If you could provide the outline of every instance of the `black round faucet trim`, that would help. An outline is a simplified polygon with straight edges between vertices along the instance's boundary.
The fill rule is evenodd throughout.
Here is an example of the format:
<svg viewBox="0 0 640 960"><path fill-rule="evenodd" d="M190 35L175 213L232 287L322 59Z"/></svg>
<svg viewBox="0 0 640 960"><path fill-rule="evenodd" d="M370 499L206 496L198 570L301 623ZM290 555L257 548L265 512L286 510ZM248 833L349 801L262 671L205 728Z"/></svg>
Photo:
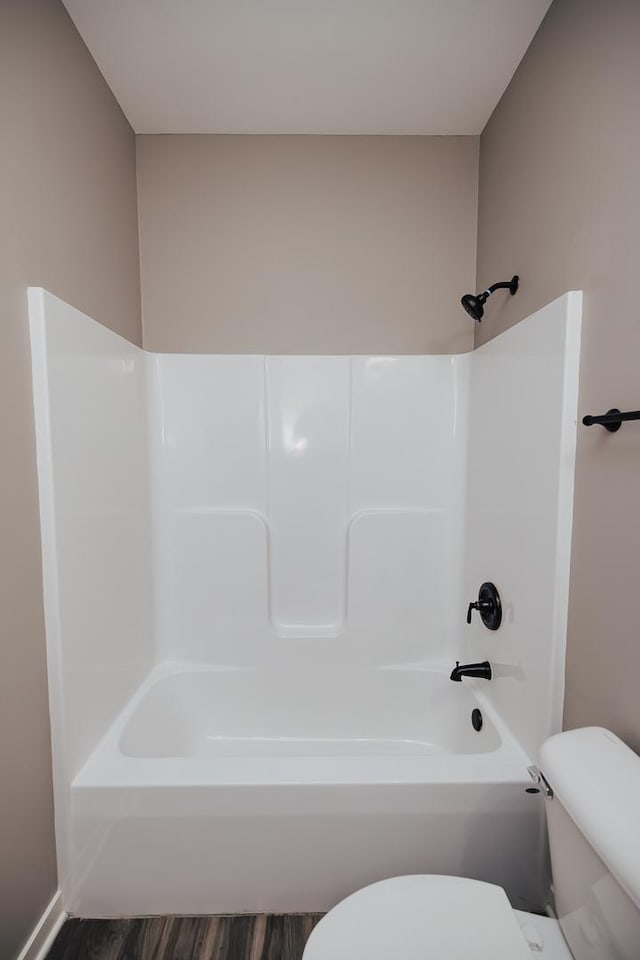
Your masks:
<svg viewBox="0 0 640 960"><path fill-rule="evenodd" d="M477 732L481 732L483 725L483 717L480 708L474 708L471 715L471 720L473 728Z"/></svg>
<svg viewBox="0 0 640 960"><path fill-rule="evenodd" d="M496 631L500 627L502 620L502 608L500 596L497 588L493 582L484 582L480 587L477 601L471 602L468 607L467 614L467 624L471 624L473 611L477 610L480 614L483 623L488 629Z"/></svg>

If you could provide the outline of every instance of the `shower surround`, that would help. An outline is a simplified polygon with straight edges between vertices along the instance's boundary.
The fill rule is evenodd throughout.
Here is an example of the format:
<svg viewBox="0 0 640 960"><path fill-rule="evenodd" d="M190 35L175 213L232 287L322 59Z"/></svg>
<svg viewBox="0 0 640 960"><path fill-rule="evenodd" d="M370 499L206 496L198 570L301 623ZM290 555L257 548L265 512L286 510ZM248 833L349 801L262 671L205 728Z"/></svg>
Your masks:
<svg viewBox="0 0 640 960"><path fill-rule="evenodd" d="M545 866L538 844L542 810L538 797L526 794L527 766L543 738L559 728L562 699L579 353L580 294L566 295L471 355L416 357L291 357L157 355L140 350L41 289L32 289L30 305L59 867L67 908L78 915L323 910L366 882L405 872L458 873L502 883L517 907L541 908ZM505 622L497 634L463 623L467 604L485 578L497 582L505 603ZM450 684L447 674L455 661L490 658L495 680ZM480 705L485 721L481 734L471 729L470 711Z"/></svg>
<svg viewBox="0 0 640 960"><path fill-rule="evenodd" d="M233 665L288 665L301 659L383 663L441 657L461 598L461 550L466 419L463 415L469 379L469 357L295 357L149 355L151 467L158 646L162 656Z"/></svg>

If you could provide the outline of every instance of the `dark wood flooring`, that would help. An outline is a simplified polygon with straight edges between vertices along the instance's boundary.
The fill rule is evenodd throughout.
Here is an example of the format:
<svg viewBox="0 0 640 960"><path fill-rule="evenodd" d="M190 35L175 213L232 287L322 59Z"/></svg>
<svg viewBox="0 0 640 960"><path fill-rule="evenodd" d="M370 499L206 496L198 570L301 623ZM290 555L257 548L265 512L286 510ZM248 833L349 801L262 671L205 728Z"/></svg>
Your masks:
<svg viewBox="0 0 640 960"><path fill-rule="evenodd" d="M164 917L116 920L88 920L70 919L65 922L48 955L46 960L300 960L307 938L322 914L301 914L297 915L259 915L204 917Z"/></svg>

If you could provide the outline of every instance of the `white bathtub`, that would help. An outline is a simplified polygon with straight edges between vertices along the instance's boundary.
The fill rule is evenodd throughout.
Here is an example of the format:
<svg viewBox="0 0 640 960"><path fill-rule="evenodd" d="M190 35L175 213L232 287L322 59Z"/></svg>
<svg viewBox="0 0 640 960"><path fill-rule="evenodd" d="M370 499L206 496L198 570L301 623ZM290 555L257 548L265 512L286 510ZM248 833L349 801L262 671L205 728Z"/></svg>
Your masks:
<svg viewBox="0 0 640 960"><path fill-rule="evenodd" d="M163 664L153 670L71 785L71 911L86 916L324 910L360 886L391 875L418 872L460 874L501 883L517 908L540 909L546 873L539 840L543 813L541 796L526 794L528 760L472 683L454 684L439 670L395 667L343 670L338 677L328 668L294 672ZM478 734L470 724L473 707L481 707L485 724Z"/></svg>

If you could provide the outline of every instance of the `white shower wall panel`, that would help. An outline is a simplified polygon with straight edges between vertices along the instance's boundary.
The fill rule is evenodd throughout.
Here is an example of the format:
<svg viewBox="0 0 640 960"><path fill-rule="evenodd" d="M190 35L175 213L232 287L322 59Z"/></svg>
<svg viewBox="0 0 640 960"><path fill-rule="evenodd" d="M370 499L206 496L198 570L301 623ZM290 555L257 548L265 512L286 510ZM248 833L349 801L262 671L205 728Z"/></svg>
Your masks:
<svg viewBox="0 0 640 960"><path fill-rule="evenodd" d="M167 508L188 510L216 508L266 510L264 396L264 358L255 356L181 355L147 354L155 403L151 412L151 428L155 439L156 475L159 496Z"/></svg>
<svg viewBox="0 0 640 960"><path fill-rule="evenodd" d="M425 653L425 638L431 639L430 654L436 657L446 640L444 628L447 613L443 603L450 574L443 562L446 540L446 525L442 509L381 509L359 512L349 526L349 596L348 619L353 646L366 649L378 644L380 659L393 652L388 639L396 638L395 654L402 659L419 660ZM398 625L402 625L402 636L398 636Z"/></svg>
<svg viewBox="0 0 640 960"><path fill-rule="evenodd" d="M41 514L43 518L43 563L49 672L61 681L52 698L52 711L58 710L66 773L73 777L153 663L153 643L150 516L149 507L144 352L43 289L30 288L29 301ZM65 705L57 702L60 691Z"/></svg>
<svg viewBox="0 0 640 960"><path fill-rule="evenodd" d="M470 355L455 356L353 357L353 418L352 433L351 506L354 512L374 508L391 508L403 505L424 509L435 508L457 510L464 481L462 458L465 452L467 411L466 392L459 394L468 381Z"/></svg>
<svg viewBox="0 0 640 960"><path fill-rule="evenodd" d="M373 638L394 636L397 623L403 623L403 655L412 660L418 657L424 635L432 638L432 653L449 655L455 651L460 619L463 551L466 448L471 355L454 356L353 357L350 495L351 522L349 537L349 623L364 645Z"/></svg>
<svg viewBox="0 0 640 960"><path fill-rule="evenodd" d="M503 624L496 633L486 630L477 616L465 630L464 659L491 661L494 681L486 686L487 694L529 755L534 758L543 739L561 729L571 544L581 324L581 292L569 292L473 352L470 413L467 517L468 521L465 580L468 598L476 597L479 585L486 580L494 580L504 601Z"/></svg>
<svg viewBox="0 0 640 960"><path fill-rule="evenodd" d="M270 357L265 360L267 427L268 519L271 545L269 560L272 626L280 636L308 637L338 636L345 628L346 592L346 536L349 506L348 502L351 365L349 357Z"/></svg>
<svg viewBox="0 0 640 960"><path fill-rule="evenodd" d="M451 604L461 581L466 415L469 357L289 357L150 355L150 409L158 635L162 656L216 662L255 664L350 656L376 662L435 658L454 648Z"/></svg>
<svg viewBox="0 0 640 960"><path fill-rule="evenodd" d="M149 397L151 503L153 520L156 638L159 658L174 657L202 660L231 657L240 645L264 631L267 602L266 458L265 449L264 358L250 356L163 355L147 354ZM215 654L211 648L217 639L218 647Z"/></svg>
<svg viewBox="0 0 640 960"><path fill-rule="evenodd" d="M59 878L65 893L68 861L68 811L70 782L153 665L154 655L150 515L148 497L148 477L145 360L143 351L41 288L29 288L29 307L43 566L43 583L54 776L56 831Z"/></svg>

